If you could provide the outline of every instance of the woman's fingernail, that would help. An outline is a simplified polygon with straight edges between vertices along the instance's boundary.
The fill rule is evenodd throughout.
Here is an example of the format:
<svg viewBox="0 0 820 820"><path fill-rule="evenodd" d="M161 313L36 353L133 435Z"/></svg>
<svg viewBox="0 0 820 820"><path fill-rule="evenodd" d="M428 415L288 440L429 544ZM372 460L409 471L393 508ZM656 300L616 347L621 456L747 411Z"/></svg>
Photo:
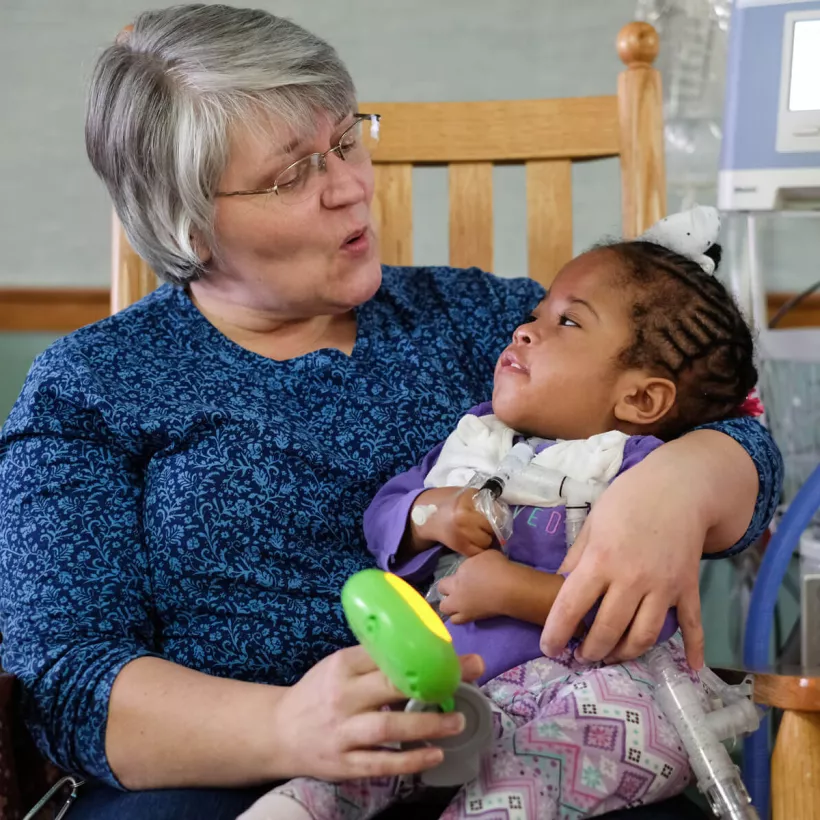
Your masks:
<svg viewBox="0 0 820 820"><path fill-rule="evenodd" d="M444 753L442 749L438 747L431 747L425 751L423 759L425 765L434 766L442 762L444 755Z"/></svg>
<svg viewBox="0 0 820 820"><path fill-rule="evenodd" d="M466 725L466 721L464 715L460 713L455 713L446 716L444 723L446 730L455 734L461 733L464 729Z"/></svg>

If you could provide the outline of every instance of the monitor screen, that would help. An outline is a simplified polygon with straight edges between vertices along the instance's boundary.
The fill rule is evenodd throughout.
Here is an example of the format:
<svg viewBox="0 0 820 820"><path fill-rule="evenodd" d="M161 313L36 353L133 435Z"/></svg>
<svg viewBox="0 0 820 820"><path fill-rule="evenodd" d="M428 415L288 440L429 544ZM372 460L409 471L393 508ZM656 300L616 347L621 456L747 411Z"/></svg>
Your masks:
<svg viewBox="0 0 820 820"><path fill-rule="evenodd" d="M820 18L810 20L798 20L794 26L794 31L789 99L789 110L794 111L807 111L820 110Z"/></svg>

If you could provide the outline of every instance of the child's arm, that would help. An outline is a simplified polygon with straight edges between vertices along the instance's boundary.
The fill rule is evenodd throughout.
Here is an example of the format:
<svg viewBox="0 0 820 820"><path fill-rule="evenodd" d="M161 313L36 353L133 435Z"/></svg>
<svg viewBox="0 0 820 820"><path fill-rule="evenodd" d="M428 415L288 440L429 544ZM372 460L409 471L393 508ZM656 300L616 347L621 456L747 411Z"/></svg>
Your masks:
<svg viewBox="0 0 820 820"><path fill-rule="evenodd" d="M515 583L514 590L503 604L504 615L542 627L564 582L563 576L550 573L509 561Z"/></svg>
<svg viewBox="0 0 820 820"><path fill-rule="evenodd" d="M445 596L440 605L441 613L449 616L455 625L501 615L542 626L564 581L563 577L513 562L497 550L488 550L465 561L454 575L442 579L439 583L439 591Z"/></svg>
<svg viewBox="0 0 820 820"><path fill-rule="evenodd" d="M373 554L380 568L397 573L411 582L421 581L432 576L438 559L438 551L431 540L425 544L421 537L410 542L407 537L411 512L418 498L427 494L424 485L425 476L435 462L441 449L440 445L426 456L420 464L392 478L380 489L364 514L363 528L368 549Z"/></svg>
<svg viewBox="0 0 820 820"><path fill-rule="evenodd" d="M441 544L465 555L472 555L490 546L493 539L492 529L488 521L472 505L473 491L464 491L456 487L425 489L425 478L436 463L444 446L444 441L427 454L419 464L389 480L379 491L364 514L364 533L368 548L382 569L396 572L411 582L420 582L432 577L439 554L437 547ZM424 524L418 525L412 521L412 511L417 506L435 506L437 511ZM491 413L491 404L487 402L470 409L469 414L481 416Z"/></svg>
<svg viewBox="0 0 820 820"><path fill-rule="evenodd" d="M440 543L453 551L468 557L478 554L492 545L494 534L488 518L476 509L473 500L477 490L452 487L445 487L427 490L416 498L411 508L403 540L397 556L398 560L405 560ZM413 519L413 510L419 507L428 507L428 517L424 523L418 525Z"/></svg>
<svg viewBox="0 0 820 820"><path fill-rule="evenodd" d="M413 582L420 582L432 576L440 552L436 547L441 544L464 555L474 555L490 546L493 539L492 527L487 519L473 507L472 497L475 491L452 487L425 489L424 478L435 463L441 450L441 444L425 457L420 464L388 481L377 494L364 515L364 532L368 548L382 569L392 571ZM417 506L435 506L436 510L423 525L412 522L412 511Z"/></svg>

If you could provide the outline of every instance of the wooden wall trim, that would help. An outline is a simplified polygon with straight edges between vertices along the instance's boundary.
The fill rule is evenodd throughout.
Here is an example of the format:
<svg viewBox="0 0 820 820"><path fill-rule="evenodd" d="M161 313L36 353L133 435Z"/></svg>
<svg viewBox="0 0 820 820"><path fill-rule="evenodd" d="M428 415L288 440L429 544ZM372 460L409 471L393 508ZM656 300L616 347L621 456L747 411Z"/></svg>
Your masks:
<svg viewBox="0 0 820 820"><path fill-rule="evenodd" d="M815 292L806 298L786 314L778 324L778 328L801 327L812 327L820 325L820 292ZM767 303L769 318L796 294L788 292L774 292L768 294Z"/></svg>
<svg viewBox="0 0 820 820"><path fill-rule="evenodd" d="M110 312L110 292L108 288L0 288L0 332L59 332L66 333L106 317ZM807 327L820 326L820 293L815 293L807 298L784 318L779 327ZM793 294L786 292L773 292L768 295L769 315L773 315Z"/></svg>
<svg viewBox="0 0 820 820"><path fill-rule="evenodd" d="M58 332L67 333L105 317L110 314L110 290L106 288L0 288L0 332Z"/></svg>

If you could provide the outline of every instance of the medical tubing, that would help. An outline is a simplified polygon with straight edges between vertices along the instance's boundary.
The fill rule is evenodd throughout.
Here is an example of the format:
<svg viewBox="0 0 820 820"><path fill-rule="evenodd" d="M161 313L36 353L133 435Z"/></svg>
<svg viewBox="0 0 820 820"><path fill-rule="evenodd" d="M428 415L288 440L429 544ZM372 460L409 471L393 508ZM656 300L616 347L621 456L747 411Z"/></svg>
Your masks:
<svg viewBox="0 0 820 820"><path fill-rule="evenodd" d="M751 596L744 639L743 660L744 667L752 672L767 669L770 664L770 648L774 611L781 586L800 538L820 507L820 464L798 492L786 511L764 553ZM763 817L768 816L770 785L770 743L768 722L764 722L759 730L745 740L744 747L744 772L753 802Z"/></svg>
<svg viewBox="0 0 820 820"><path fill-rule="evenodd" d="M685 748L700 791L706 796L714 813L725 820L759 820L759 816L751 804L737 768L732 761L726 749L711 730L696 686L685 672L680 669L667 649L661 645L652 648L644 656L655 683L657 702L680 736Z"/></svg>
<svg viewBox="0 0 820 820"><path fill-rule="evenodd" d="M578 506L571 506L567 503L565 518L565 537L567 549L571 548L582 528L589 511L589 506L585 504Z"/></svg>
<svg viewBox="0 0 820 820"><path fill-rule="evenodd" d="M532 460L535 454L534 447L525 440L514 445L502 460L494 474L485 481L480 491L488 491L496 499L500 498L507 484L512 476L524 470Z"/></svg>

